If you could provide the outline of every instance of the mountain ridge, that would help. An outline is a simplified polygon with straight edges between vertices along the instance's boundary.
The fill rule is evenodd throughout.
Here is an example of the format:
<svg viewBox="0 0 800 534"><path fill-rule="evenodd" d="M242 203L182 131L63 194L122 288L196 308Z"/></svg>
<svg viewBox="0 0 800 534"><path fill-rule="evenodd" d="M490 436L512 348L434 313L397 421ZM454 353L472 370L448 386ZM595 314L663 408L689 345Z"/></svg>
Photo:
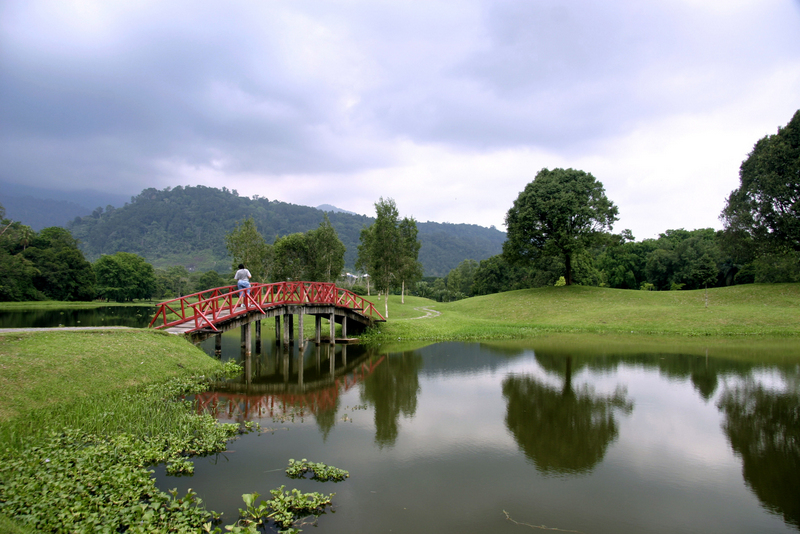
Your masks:
<svg viewBox="0 0 800 534"><path fill-rule="evenodd" d="M245 197L224 187L220 189L204 186L178 186L161 190L147 188L120 208L96 209L89 215L76 217L65 225L80 242L85 255L91 262L101 255L124 251L138 254L157 267L183 265L191 270L216 270L222 272L230 269L230 262L224 242L225 235L235 228L236 224L252 216L262 236L271 244L278 237L317 228L326 213L346 248L345 267L351 270L355 263L361 228L371 225L375 218L341 211L326 212L317 208L292 204L257 196ZM417 222L421 245L420 258L426 276L443 276L465 259L481 260L500 253L506 234L496 229L469 224Z"/></svg>

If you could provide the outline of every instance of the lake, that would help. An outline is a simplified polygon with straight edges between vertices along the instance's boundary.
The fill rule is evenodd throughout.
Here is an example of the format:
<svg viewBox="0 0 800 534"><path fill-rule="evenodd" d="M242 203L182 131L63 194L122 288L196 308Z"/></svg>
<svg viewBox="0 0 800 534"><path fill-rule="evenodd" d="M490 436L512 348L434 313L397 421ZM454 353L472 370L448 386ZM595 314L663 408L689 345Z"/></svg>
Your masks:
<svg viewBox="0 0 800 534"><path fill-rule="evenodd" d="M108 305L90 308L54 309L49 308L12 310L0 311L0 328L38 328L63 326L67 327L110 326L147 327L155 312L155 306L130 306Z"/></svg>
<svg viewBox="0 0 800 534"><path fill-rule="evenodd" d="M227 453L194 460L195 474L190 477L166 477L162 466L155 471L161 489L196 490L208 508L224 513L225 523L233 522L244 505L241 494L255 492L269 498L269 490L282 486L334 495L334 512L319 517L317 524L325 533L422 532L527 532L537 527L589 534L705 532L748 533L797 532L800 521L800 367L783 359L800 349L796 340L777 341L778 347L754 356L758 344L733 340L705 351L697 342L686 350L644 336L625 343L606 343L604 339L563 336L502 343L440 343L423 347L385 350L339 345L332 356L328 345L282 350L269 341L246 364L247 376L199 396L200 403L224 422L258 421L265 431L245 435L230 443ZM284 473L290 458L322 462L350 471L350 478L340 483L288 479ZM236 332L223 336L223 356L240 358ZM213 355L213 339L202 346Z"/></svg>

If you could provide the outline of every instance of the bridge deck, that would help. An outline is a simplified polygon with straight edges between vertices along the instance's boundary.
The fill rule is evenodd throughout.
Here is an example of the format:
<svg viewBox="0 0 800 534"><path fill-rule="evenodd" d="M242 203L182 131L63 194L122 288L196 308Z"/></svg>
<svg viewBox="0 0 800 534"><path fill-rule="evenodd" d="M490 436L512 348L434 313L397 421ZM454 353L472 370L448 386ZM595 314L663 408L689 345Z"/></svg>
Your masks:
<svg viewBox="0 0 800 534"><path fill-rule="evenodd" d="M237 290L234 285L212 289L160 303L150 326L177 334L196 336L201 332L211 336L256 320L292 313L300 313L325 317L335 316L337 321L353 320L365 325L385 320L370 302L346 289L340 288L331 283L307 282L282 282L271 284L253 284L249 290Z"/></svg>

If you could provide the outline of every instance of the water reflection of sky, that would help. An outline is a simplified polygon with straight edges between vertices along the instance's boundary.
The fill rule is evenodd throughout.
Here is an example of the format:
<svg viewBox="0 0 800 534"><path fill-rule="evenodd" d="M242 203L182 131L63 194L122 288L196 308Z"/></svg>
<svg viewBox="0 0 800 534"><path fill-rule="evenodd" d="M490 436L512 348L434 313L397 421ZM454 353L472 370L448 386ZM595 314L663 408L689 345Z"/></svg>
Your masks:
<svg viewBox="0 0 800 534"><path fill-rule="evenodd" d="M307 491L336 491L337 513L320 521L325 532L516 532L526 528L507 521L502 510L521 522L589 533L622 532L792 532L796 530L766 508L743 478L742 458L734 452L723 426L727 418L718 405L725 391L745 383L759 383L776 392L797 383L795 370L763 367L748 369L718 364L712 380L701 383L691 377L705 373L705 361L687 360L692 372L662 364L660 359L598 365L577 358L570 367L557 357L540 361L531 349L507 355L480 349L477 345L443 344L389 357L394 360L362 384L339 396L334 425L325 436L313 415L301 422L261 423L278 429L272 434L246 436L230 445L234 451L221 461L198 459L193 479L158 478L161 487L193 487L213 509L224 511L229 518L241 505L241 493L255 491L264 494L281 484ZM524 395L529 390L535 400L568 398L594 405L595 415L612 413L613 429L596 434L609 441L577 469L559 471L559 459L538 457L549 449L519 426L510 427L511 393ZM304 457L349 469L352 478L334 486L286 479L281 472L289 458ZM549 407L522 400L523 422ZM394 405L396 428L381 419L383 411ZM606 406L604 401L622 396L630 409ZM377 422L397 433L378 440ZM396 406L413 406L406 414ZM568 447L569 433L560 437Z"/></svg>

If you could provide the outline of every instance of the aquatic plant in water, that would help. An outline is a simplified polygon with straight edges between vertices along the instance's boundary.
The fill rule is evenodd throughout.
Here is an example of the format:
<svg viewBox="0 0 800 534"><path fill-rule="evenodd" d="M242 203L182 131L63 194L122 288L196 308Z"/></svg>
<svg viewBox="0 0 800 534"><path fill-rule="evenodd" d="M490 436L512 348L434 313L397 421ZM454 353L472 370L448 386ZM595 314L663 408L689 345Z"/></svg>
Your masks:
<svg viewBox="0 0 800 534"><path fill-rule="evenodd" d="M318 492L302 493L297 488L290 491L284 491L285 486L271 490L272 499L255 503L260 495L258 493L246 494L242 496L246 506L245 510L240 508L240 523L246 526L250 525L259 526L264 524L271 519L281 528L281 532L300 532L292 526L301 518L309 516L318 516L325 513L326 508L332 504L333 493L326 496Z"/></svg>
<svg viewBox="0 0 800 534"><path fill-rule="evenodd" d="M286 474L291 478L303 478L309 472L314 472L313 479L319 481L330 481L339 482L349 477L349 472L345 470L319 462L309 462L306 458L299 461L290 458Z"/></svg>

